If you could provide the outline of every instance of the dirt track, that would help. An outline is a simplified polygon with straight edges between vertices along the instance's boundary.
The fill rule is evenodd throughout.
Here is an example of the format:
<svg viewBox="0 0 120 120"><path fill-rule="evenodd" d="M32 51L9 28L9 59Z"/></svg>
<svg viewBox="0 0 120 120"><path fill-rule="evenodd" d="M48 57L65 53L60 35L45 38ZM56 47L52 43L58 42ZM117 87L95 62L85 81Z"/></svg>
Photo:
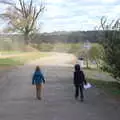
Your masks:
<svg viewBox="0 0 120 120"><path fill-rule="evenodd" d="M28 63L29 64L38 65L36 64L41 65L48 65L61 66L59 65L66 66L66 65L70 66L74 64L75 64L76 60L76 58L73 54L61 53L53 53L55 52L51 53L51 55L47 57L42 58L38 60L36 60L32 62Z"/></svg>

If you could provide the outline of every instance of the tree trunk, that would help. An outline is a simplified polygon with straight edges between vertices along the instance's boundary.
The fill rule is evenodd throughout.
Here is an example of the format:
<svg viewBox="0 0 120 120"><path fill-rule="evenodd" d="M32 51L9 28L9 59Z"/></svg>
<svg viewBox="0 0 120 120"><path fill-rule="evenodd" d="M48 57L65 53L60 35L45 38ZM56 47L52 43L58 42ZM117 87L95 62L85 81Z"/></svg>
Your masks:
<svg viewBox="0 0 120 120"><path fill-rule="evenodd" d="M89 62L88 51L86 53L86 67L88 70L89 66Z"/></svg>
<svg viewBox="0 0 120 120"><path fill-rule="evenodd" d="M88 70L89 66L89 62L87 57L86 62L86 67Z"/></svg>
<svg viewBox="0 0 120 120"><path fill-rule="evenodd" d="M99 69L99 65L97 61L96 60L97 69Z"/></svg>
<svg viewBox="0 0 120 120"><path fill-rule="evenodd" d="M29 35L30 34L26 33L24 35L24 44L27 45L29 44Z"/></svg>
<svg viewBox="0 0 120 120"><path fill-rule="evenodd" d="M100 60L99 59L95 59L97 67L98 70L100 67Z"/></svg>

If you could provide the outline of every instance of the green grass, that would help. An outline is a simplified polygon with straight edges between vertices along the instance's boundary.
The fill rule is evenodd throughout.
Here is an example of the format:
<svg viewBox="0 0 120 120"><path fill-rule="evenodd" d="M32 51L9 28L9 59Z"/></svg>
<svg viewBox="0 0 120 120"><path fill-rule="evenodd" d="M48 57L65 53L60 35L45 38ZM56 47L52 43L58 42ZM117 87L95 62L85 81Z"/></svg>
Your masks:
<svg viewBox="0 0 120 120"><path fill-rule="evenodd" d="M117 81L111 76L110 75L110 74L106 72L105 72L95 69L91 68L93 69L84 69L84 70L86 77L87 78L100 81L102 80L103 81L108 81L106 82L113 81Z"/></svg>
<svg viewBox="0 0 120 120"><path fill-rule="evenodd" d="M23 55L13 57L7 58L0 58L0 66L11 66L22 65L30 61L41 58L42 57L48 56L48 54L46 53L32 52L28 52L30 53L23 53Z"/></svg>
<svg viewBox="0 0 120 120"><path fill-rule="evenodd" d="M107 93L113 96L115 96L120 97L120 84L116 81L118 80L116 80L109 75L108 73L100 71L96 69L84 69L84 70L86 77L87 81L91 83L96 86L96 87L101 89L105 91Z"/></svg>
<svg viewBox="0 0 120 120"><path fill-rule="evenodd" d="M100 81L102 80L97 81L99 80L88 79L87 81L88 81L94 85L98 88L103 89L103 90L111 95L120 97L120 84L116 82Z"/></svg>
<svg viewBox="0 0 120 120"><path fill-rule="evenodd" d="M1 59L0 60L0 66L14 66L22 64L21 63L21 62L16 60L12 58L3 58Z"/></svg>
<svg viewBox="0 0 120 120"><path fill-rule="evenodd" d="M6 55L19 54L23 52L21 51L0 51L2 55Z"/></svg>

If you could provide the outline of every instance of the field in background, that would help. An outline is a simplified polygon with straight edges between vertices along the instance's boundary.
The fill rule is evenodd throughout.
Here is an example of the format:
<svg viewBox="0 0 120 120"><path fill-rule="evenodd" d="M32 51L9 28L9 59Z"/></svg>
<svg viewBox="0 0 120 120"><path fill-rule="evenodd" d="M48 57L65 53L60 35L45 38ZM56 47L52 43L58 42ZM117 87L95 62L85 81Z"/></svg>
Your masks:
<svg viewBox="0 0 120 120"><path fill-rule="evenodd" d="M1 56L0 59L0 67L9 66L23 65L24 64L30 61L41 58L42 57L48 56L48 54L47 53L35 52L29 52L21 53L21 52L18 54L10 55L10 54L6 56Z"/></svg>
<svg viewBox="0 0 120 120"><path fill-rule="evenodd" d="M82 49L84 49L84 44L83 42L75 43L63 42L65 43L58 43L59 41L56 43L57 42L53 43L48 43L50 42L46 43L42 42L40 44L30 44L30 46L32 46L34 48L38 49L39 51L50 52L48 51L59 52L63 52L72 53L78 56ZM22 36L8 36L4 37L6 36L1 36L0 39L0 52L2 51L23 51L21 52L27 51L27 52L32 51L27 49L26 51L26 46L24 45L23 38ZM91 43L92 46L97 45L99 44L96 43ZM4 55L5 52L3 52ZM42 39L40 40L42 41Z"/></svg>
<svg viewBox="0 0 120 120"><path fill-rule="evenodd" d="M53 43L55 44L47 43L42 43L40 44L32 44L33 47L41 51L46 51L61 52L72 53L78 56L79 56L80 52L84 49L86 49L84 47L84 43ZM96 43L91 43L91 46L97 46L100 44Z"/></svg>

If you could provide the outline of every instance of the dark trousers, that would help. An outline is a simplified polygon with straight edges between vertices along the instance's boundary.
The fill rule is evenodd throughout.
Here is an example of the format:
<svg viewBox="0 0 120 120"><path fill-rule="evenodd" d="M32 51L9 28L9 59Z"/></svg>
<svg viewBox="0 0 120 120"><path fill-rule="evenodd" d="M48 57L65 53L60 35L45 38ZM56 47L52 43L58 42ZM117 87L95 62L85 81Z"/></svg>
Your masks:
<svg viewBox="0 0 120 120"><path fill-rule="evenodd" d="M83 91L83 85L75 85L75 98L78 98L79 94L79 90L80 92L80 98L83 99L84 98Z"/></svg>

